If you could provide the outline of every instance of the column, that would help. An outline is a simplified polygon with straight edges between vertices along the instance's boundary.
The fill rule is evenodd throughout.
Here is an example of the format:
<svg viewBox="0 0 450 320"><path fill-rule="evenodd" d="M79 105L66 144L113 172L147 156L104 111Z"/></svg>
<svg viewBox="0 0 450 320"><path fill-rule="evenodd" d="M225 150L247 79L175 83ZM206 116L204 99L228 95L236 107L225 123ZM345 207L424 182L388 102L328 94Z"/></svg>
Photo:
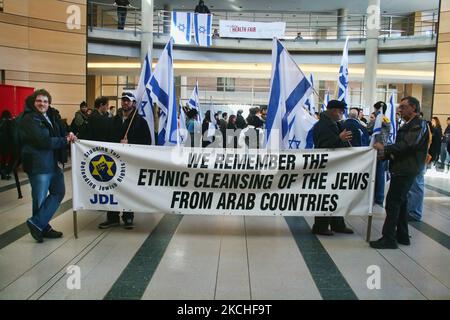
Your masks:
<svg viewBox="0 0 450 320"><path fill-rule="evenodd" d="M450 107L448 102L448 98L450 93L450 54L448 49L450 45L450 26L444 21L448 21L450 14L450 0L442 0L440 6L440 17L441 21L438 25L439 41L437 45L436 73L435 75L434 92L432 111L433 115L439 118L442 125L446 126L447 117L450 117Z"/></svg>
<svg viewBox="0 0 450 320"><path fill-rule="evenodd" d="M142 30L141 37L141 61L143 62L148 51L150 52L150 63L151 61L151 54L153 43L153 0L141 0L141 32Z"/></svg>
<svg viewBox="0 0 450 320"><path fill-rule="evenodd" d="M364 95L364 106L370 108L371 111L376 100L376 84L377 76L376 76L378 60L378 37L380 29L380 0L368 0L367 18L366 25L367 35L365 53L365 70L363 87Z"/></svg>
<svg viewBox="0 0 450 320"><path fill-rule="evenodd" d="M337 28L337 39L345 39L347 35L348 29L347 20L348 22L348 9L344 9L342 8L343 9L338 9Z"/></svg>

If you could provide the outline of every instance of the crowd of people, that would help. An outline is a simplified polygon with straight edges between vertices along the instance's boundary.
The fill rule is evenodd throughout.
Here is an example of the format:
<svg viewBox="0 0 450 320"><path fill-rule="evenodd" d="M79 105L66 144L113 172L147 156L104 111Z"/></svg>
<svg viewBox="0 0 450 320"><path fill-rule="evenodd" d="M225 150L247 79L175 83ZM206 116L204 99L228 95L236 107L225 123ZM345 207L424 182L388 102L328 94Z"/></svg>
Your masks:
<svg viewBox="0 0 450 320"><path fill-rule="evenodd" d="M382 100L376 103L368 122L359 108L350 108L347 119L343 120L343 115L347 107L344 102L333 100L328 103L327 110L319 114L314 114L318 119L312 130L315 148L336 148L368 146L371 141L378 154L374 203L386 210L387 216L383 229L383 236L380 240L371 242L373 248L396 248L398 243L409 245L409 236L407 226L408 220L421 220L423 207L424 174L427 167L445 163L445 172L449 172L450 158L450 118L447 119L447 127L443 134L438 117L433 117L430 124L422 119L419 101L411 96L401 99L396 119L399 128L395 142L391 140L390 120L384 116L387 106ZM51 107L51 94L44 90L38 90L26 99L25 110L14 122L9 112L3 112L0 123L2 147L0 156L2 178L8 178L14 163L12 146L20 144L20 157L23 169L28 175L32 191L32 217L26 221L31 234L38 243L47 238L62 238L62 233L53 229L49 223L65 194L63 169L67 159L67 146L78 138L96 141L151 145L151 135L146 120L137 113L136 98L132 92L122 92L121 106L116 115L112 115L113 108L106 97L97 97L91 114L86 103L82 102L70 126L64 126L58 111ZM183 110L186 114L186 125L189 141L185 146L231 148L262 148L267 116L267 107L252 107L245 119L243 109L234 114L219 111L211 116L211 111L206 111L201 124L197 109L190 109L186 106ZM353 233L342 217L316 217L312 233L330 236L336 233ZM102 229L120 225L119 212L107 212L106 221L98 225ZM122 218L125 228L133 229L134 213L124 211ZM381 132L374 134L375 121L380 115L382 120ZM385 176L390 171L390 186L385 198ZM5 130L18 131L17 138L6 137Z"/></svg>

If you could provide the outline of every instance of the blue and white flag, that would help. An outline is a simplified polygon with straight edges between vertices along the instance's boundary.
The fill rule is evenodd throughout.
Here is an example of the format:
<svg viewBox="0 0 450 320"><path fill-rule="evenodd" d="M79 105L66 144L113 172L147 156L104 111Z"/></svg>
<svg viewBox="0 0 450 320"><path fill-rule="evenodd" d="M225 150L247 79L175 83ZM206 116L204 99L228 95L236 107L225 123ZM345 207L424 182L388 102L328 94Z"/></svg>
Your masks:
<svg viewBox="0 0 450 320"><path fill-rule="evenodd" d="M330 100L330 96L328 91L327 91L324 96L324 98L323 103L321 108L321 112L325 112L327 108L327 106Z"/></svg>
<svg viewBox="0 0 450 320"><path fill-rule="evenodd" d="M313 128L318 120L312 115L304 108L299 108L295 116L289 125L289 132L288 149L310 149L314 148L313 135Z"/></svg>
<svg viewBox="0 0 450 320"><path fill-rule="evenodd" d="M175 85L174 81L172 49L173 47L173 38L171 38L165 47L156 65L147 87L150 91L152 100L157 104L160 109L160 113L157 144L160 145L169 145L178 143L176 135L177 129L177 109Z"/></svg>
<svg viewBox="0 0 450 320"><path fill-rule="evenodd" d="M174 40L174 43L179 44L189 44L191 41L191 27L192 23L191 21L192 17L192 13L188 12L180 12L172 11L171 28L171 36Z"/></svg>
<svg viewBox="0 0 450 320"><path fill-rule="evenodd" d="M140 76L137 89L135 91L135 95L137 102L136 107L137 105L138 114L142 116L146 121L148 125L150 131L151 139L151 143L155 144L154 116L153 109L153 103L151 97L150 91L147 87L148 82L149 83L151 75L151 66L149 57L149 53L147 53L146 57L145 57Z"/></svg>
<svg viewBox="0 0 450 320"><path fill-rule="evenodd" d="M184 145L187 140L188 134L189 134L186 125L186 114L180 102L180 115L178 123L177 142L178 145Z"/></svg>
<svg viewBox="0 0 450 320"><path fill-rule="evenodd" d="M390 132L387 144L394 144L396 139L398 129L398 125L396 119L395 103L393 102L395 101L394 97L394 93L392 93L388 104L387 103L386 117L389 119L390 123Z"/></svg>
<svg viewBox="0 0 450 320"><path fill-rule="evenodd" d="M308 108L309 113L313 116L316 112L316 107L314 98L314 94L313 91L307 100L306 99L305 106L307 110ZM314 79L312 74L310 74L310 82L312 86L313 88L314 86Z"/></svg>
<svg viewBox="0 0 450 320"><path fill-rule="evenodd" d="M191 96L188 102L188 106L189 105L191 109L193 109L197 110L198 114L197 120L200 125L203 121L202 113L201 113L199 100L198 87L198 82L196 82L196 84L194 88Z"/></svg>
<svg viewBox="0 0 450 320"><path fill-rule="evenodd" d="M381 134L381 132L383 120L384 115L383 114L381 109L377 114L374 126L372 135L371 137L370 146L373 146L375 142L375 139L377 135Z"/></svg>
<svg viewBox="0 0 450 320"><path fill-rule="evenodd" d="M194 13L194 31L195 41L197 45L210 47L212 43L212 22L213 14L204 14Z"/></svg>
<svg viewBox="0 0 450 320"><path fill-rule="evenodd" d="M348 106L349 108L349 97L348 86L349 82L348 77L349 79L348 66L348 45L349 37L347 37L343 51L343 53L340 67L339 71L338 88L338 100L340 101L344 101ZM348 116L348 108L346 108L344 114L346 119Z"/></svg>
<svg viewBox="0 0 450 320"><path fill-rule="evenodd" d="M289 149L289 126L297 113L299 109L303 108L306 100L311 94L313 89L311 84L307 78L278 39L274 38L273 42L272 57L272 73L269 102L266 123L266 147L270 150Z"/></svg>

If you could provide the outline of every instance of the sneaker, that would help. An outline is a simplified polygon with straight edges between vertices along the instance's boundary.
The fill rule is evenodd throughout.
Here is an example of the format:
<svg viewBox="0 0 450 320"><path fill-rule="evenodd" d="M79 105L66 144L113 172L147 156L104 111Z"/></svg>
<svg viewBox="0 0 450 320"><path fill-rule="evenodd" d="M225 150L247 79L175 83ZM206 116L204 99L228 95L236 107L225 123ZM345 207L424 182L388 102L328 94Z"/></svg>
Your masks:
<svg viewBox="0 0 450 320"><path fill-rule="evenodd" d="M334 232L333 231L328 229L320 230L319 230L315 228L313 228L312 231L312 233L318 235L333 236L334 234Z"/></svg>
<svg viewBox="0 0 450 320"><path fill-rule="evenodd" d="M373 214L383 214L385 213L385 209L384 209L383 205L382 205L375 203L374 203L372 211Z"/></svg>
<svg viewBox="0 0 450 320"><path fill-rule="evenodd" d="M63 235L63 233L55 230L53 229L51 229L49 230L43 234L43 237L46 238L61 238Z"/></svg>
<svg viewBox="0 0 450 320"><path fill-rule="evenodd" d="M42 243L43 241L43 235L41 231L32 223L31 223L28 219L26 223L30 231L31 236L39 243Z"/></svg>
<svg viewBox="0 0 450 320"><path fill-rule="evenodd" d="M133 229L134 227L133 220L129 219L125 221L124 222L124 228L127 229Z"/></svg>
<svg viewBox="0 0 450 320"><path fill-rule="evenodd" d="M382 237L379 240L375 241L370 241L370 247L377 249L397 249L398 247L398 246L395 240L393 241Z"/></svg>
<svg viewBox="0 0 450 320"><path fill-rule="evenodd" d="M106 221L104 222L99 224L98 227L100 229L106 229L112 227L119 226L120 224L120 222L118 221Z"/></svg>

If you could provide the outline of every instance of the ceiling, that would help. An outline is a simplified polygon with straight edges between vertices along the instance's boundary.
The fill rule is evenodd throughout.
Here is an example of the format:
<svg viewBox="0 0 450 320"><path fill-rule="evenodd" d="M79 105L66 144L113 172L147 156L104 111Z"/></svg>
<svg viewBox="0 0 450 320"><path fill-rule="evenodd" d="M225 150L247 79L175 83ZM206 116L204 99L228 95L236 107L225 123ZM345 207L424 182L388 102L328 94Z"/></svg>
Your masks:
<svg viewBox="0 0 450 320"><path fill-rule="evenodd" d="M209 7L212 12L215 10L240 11L290 11L313 12L327 12L334 11L341 8L347 8L350 13L360 14L366 12L369 0L283 0L277 1L275 5L273 0L204 0L205 4ZM391 14L398 14L419 11L436 10L439 6L439 0L380 0L382 13ZM193 0L187 1L185 0L154 0L155 9L163 9L164 4L170 4L172 9L181 9L185 10L189 9L193 10L199 1ZM130 0L131 4L137 7L141 6L141 0ZM95 0L95 2L99 2L111 4L113 0Z"/></svg>

